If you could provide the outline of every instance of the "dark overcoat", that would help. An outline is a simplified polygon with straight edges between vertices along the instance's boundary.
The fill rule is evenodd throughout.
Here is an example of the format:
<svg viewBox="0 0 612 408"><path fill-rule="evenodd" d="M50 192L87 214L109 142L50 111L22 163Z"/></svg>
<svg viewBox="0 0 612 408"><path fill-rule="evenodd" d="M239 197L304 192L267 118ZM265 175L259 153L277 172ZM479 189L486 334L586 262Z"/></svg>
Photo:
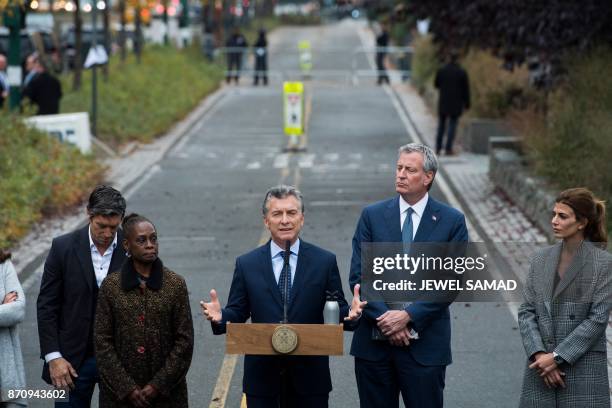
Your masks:
<svg viewBox="0 0 612 408"><path fill-rule="evenodd" d="M454 117L460 116L464 109L469 109L470 105L470 93L468 76L465 70L456 63L449 63L437 71L434 84L439 91L438 110L440 115L444 115Z"/></svg>
<svg viewBox="0 0 612 408"><path fill-rule="evenodd" d="M95 344L100 380L100 407L132 407L128 400L129 395L137 385L142 388L148 384L154 386L160 393L151 407L188 407L186 376L191 362L193 349L193 326L186 283L181 276L164 267L159 259L154 263L152 273L145 285L140 282L131 260L124 263L120 273L109 274L100 288L95 325Z"/></svg>

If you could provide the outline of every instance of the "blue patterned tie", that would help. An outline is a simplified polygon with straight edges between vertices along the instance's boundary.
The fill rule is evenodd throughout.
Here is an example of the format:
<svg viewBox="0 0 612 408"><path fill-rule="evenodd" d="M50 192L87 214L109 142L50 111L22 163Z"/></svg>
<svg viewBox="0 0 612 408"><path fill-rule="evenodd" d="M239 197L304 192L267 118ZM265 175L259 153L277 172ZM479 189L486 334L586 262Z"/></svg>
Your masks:
<svg viewBox="0 0 612 408"><path fill-rule="evenodd" d="M287 303L289 303L291 298L291 290L292 286L291 279L291 268L289 264L287 268L285 268L283 263L283 268L282 268L278 283L279 288L281 293L281 299L284 303L284 295L285 281L287 281L287 289L288 296ZM279 256L284 260L285 251L280 251Z"/></svg>
<svg viewBox="0 0 612 408"><path fill-rule="evenodd" d="M410 245L413 241L413 228L412 215L414 211L412 207L409 207L406 211L406 217L403 224L402 231L402 241L404 244L405 251L410 247Z"/></svg>

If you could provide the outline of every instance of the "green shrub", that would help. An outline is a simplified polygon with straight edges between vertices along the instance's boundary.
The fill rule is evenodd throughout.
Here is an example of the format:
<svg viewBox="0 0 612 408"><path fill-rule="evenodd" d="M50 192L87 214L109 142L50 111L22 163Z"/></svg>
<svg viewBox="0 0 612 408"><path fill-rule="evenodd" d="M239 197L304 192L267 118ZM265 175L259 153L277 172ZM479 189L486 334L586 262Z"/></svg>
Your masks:
<svg viewBox="0 0 612 408"><path fill-rule="evenodd" d="M412 60L412 82L420 93L424 93L427 86L432 87L436 72L440 65L437 55L437 49L432 40L430 35L424 36L417 35L413 41L412 47L413 45L414 52Z"/></svg>
<svg viewBox="0 0 612 408"><path fill-rule="evenodd" d="M0 247L8 247L20 238L45 214L58 213L80 202L89 192L92 185L101 180L103 168L90 157L82 155L77 149L69 145L63 144L43 133L25 126L21 117L0 112Z"/></svg>
<svg viewBox="0 0 612 408"><path fill-rule="evenodd" d="M471 49L462 61L462 64L466 70L470 80L471 108L469 112L469 116L484 118L504 118L511 109L521 108L537 97L534 90L530 89L528 82L528 72L525 66L519 67L510 72L502 68L502 60L485 51Z"/></svg>
<svg viewBox="0 0 612 408"><path fill-rule="evenodd" d="M141 63L137 64L132 54L123 64L117 56L111 58L109 69L111 74L107 83L103 81L99 70L98 81L98 106L97 137L113 146L134 140L148 142L168 129L192 110L202 98L216 89L222 77L222 68L216 65L207 63L195 47L189 48L179 51L171 47L153 46L146 48L142 55ZM64 96L61 103L62 112L91 111L91 71L85 71L82 88L78 91L70 91L72 78L69 74L62 77Z"/></svg>
<svg viewBox="0 0 612 408"><path fill-rule="evenodd" d="M612 79L608 74L612 61L612 48L601 48L588 54L575 55L567 62L568 76L563 85L549 95L547 115L541 110L532 109L516 113L514 122L519 128L524 138L525 150L535 171L549 180L559 190L581 186L589 188L607 202L608 230L612 232L612 114Z"/></svg>

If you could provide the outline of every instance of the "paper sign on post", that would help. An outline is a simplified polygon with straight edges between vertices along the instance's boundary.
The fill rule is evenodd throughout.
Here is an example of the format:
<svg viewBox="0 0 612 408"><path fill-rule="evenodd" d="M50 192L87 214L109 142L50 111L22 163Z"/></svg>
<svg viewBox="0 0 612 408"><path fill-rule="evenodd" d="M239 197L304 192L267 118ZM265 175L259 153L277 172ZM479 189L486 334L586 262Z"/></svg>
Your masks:
<svg viewBox="0 0 612 408"><path fill-rule="evenodd" d="M284 94L284 128L285 134L297 136L303 134L304 124L304 103L303 105L304 86L302 82L284 82L283 86Z"/></svg>

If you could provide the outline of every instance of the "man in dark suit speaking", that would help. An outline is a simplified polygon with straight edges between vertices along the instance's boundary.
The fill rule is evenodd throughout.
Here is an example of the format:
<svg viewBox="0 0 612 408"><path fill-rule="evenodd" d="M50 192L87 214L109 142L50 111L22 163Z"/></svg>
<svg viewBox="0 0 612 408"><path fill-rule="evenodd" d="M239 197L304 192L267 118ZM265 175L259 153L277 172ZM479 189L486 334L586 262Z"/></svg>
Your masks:
<svg viewBox="0 0 612 408"><path fill-rule="evenodd" d="M237 258L227 306L222 309L214 289L210 293L212 301L202 304L204 315L211 321L214 334L225 333L227 322L243 323L250 318L253 323L280 323L283 319L283 309L285 280L288 279L288 322L299 324L323 324L323 311L326 300L326 292L337 292L340 309L340 322L346 317L351 320L357 320L363 307L358 296L354 297L350 313L344 295L335 255L300 239L299 233L304 223L304 208L302 194L293 187L281 185L270 189L265 196L263 207L264 222L272 238L267 244ZM328 356L265 356L245 355L243 386L249 408L278 408L281 389L281 370L287 374L288 407L319 408L328 406L328 395L332 388ZM289 272L283 266L284 247L290 241Z"/></svg>
<svg viewBox="0 0 612 408"><path fill-rule="evenodd" d="M41 358L45 360L42 377L48 383L58 388L69 389L69 402L56 402L56 407L66 406L79 408L90 406L93 392L98 376L93 343L93 327L96 308L98 289L107 274L119 270L125 258L125 252L120 244L124 238L119 228L125 212L126 203L120 192L109 186L100 185L96 187L90 195L87 207L89 222L87 226L54 239L45 263L37 305L38 328L41 351Z"/></svg>
<svg viewBox="0 0 612 408"><path fill-rule="evenodd" d="M355 358L355 369L361 408L389 408L398 407L400 390L406 408L442 407L446 365L451 364L449 303L416 302L403 305L370 302L364 310L364 314L353 336L351 353ZM463 214L456 210L431 198L428 193L434 180L438 165L436 156L430 148L420 144L412 143L400 147L396 170L396 197L370 205L363 210L354 235L350 277L351 288L361 282L362 271L361 258L361 244L365 242L402 242L407 245L413 242L467 242L468 235Z"/></svg>

